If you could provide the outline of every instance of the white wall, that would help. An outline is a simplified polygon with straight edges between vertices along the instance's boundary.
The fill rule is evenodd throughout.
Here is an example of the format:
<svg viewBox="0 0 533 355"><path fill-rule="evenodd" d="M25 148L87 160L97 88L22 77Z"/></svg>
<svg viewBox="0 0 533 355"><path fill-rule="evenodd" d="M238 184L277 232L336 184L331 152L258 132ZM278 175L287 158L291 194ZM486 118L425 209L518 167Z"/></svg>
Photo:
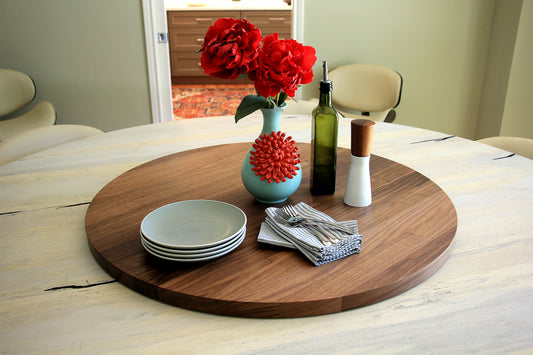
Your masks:
<svg viewBox="0 0 533 355"><path fill-rule="evenodd" d="M145 51L141 0L0 0L0 67L23 71L35 79L38 90L38 99L49 100L55 105L58 115L58 123L85 124L107 131L127 127L150 123L151 115Z"/></svg>
<svg viewBox="0 0 533 355"><path fill-rule="evenodd" d="M469 138L475 137L477 117L491 30L494 1L482 0L381 0L377 1L357 0L331 0L327 1L307 0L305 4L305 17L304 38L305 44L314 46L319 54L315 70L315 82L304 87L304 98L319 95L317 82L321 75L320 66L322 60L328 60L330 68L349 63L374 63L388 66L400 72L404 79L403 98L397 110L396 123L422 127Z"/></svg>

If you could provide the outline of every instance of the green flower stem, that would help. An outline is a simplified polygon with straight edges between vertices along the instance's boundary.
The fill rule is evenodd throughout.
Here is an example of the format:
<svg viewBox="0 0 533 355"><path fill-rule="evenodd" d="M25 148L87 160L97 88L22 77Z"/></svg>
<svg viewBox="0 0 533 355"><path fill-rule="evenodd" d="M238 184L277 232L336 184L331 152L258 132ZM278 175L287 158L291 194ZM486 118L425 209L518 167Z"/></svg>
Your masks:
<svg viewBox="0 0 533 355"><path fill-rule="evenodd" d="M276 95L275 100L274 102L276 106L279 106L279 102L280 92Z"/></svg>

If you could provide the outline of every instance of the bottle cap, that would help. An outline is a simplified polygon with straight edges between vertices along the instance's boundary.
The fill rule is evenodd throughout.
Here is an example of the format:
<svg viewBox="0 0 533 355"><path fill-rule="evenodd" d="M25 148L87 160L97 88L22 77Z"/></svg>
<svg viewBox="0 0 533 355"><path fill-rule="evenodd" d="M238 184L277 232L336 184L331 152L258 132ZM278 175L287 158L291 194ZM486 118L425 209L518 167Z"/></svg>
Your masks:
<svg viewBox="0 0 533 355"><path fill-rule="evenodd" d="M375 122L371 120L359 119L355 119L351 121L351 153L353 156L364 157L369 156L370 154L372 144L374 135Z"/></svg>
<svg viewBox="0 0 533 355"><path fill-rule="evenodd" d="M320 81L320 92L325 93L330 93L332 90L332 82L330 81Z"/></svg>

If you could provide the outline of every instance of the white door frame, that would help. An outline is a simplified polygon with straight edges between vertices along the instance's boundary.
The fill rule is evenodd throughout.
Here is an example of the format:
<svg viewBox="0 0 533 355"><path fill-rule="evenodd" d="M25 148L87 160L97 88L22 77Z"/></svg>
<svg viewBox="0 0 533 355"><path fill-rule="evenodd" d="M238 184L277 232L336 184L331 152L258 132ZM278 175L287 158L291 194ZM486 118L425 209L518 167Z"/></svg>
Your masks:
<svg viewBox="0 0 533 355"><path fill-rule="evenodd" d="M172 107L172 102L171 79L166 14L164 0L142 0L147 60L150 95L152 114L152 122L157 123L169 121L173 120ZM159 33L167 37L166 44L163 38L159 39Z"/></svg>
<svg viewBox="0 0 533 355"><path fill-rule="evenodd" d="M156 123L172 121L173 117L172 108L172 95L168 37L168 33L165 7L164 0L142 0L146 48L152 117L152 122ZM293 0L292 7L293 38L303 44L304 0ZM159 38L159 34L165 34L167 38L167 43L160 43ZM297 98L301 98L300 90L296 92Z"/></svg>

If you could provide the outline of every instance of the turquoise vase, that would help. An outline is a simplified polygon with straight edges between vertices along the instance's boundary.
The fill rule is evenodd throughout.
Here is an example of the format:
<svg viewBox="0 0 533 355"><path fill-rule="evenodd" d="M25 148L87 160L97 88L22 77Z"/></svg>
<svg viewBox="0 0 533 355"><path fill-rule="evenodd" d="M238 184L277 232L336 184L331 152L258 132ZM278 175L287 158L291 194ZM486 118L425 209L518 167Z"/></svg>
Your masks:
<svg viewBox="0 0 533 355"><path fill-rule="evenodd" d="M242 165L241 174L242 181L248 192L256 198L256 200L263 203L272 204L283 202L297 190L301 183L302 177L302 172L300 163L296 165L299 169L296 176L291 179L287 178L285 182L278 183L274 181L269 183L267 180L261 180L261 177L257 175L251 169L255 167L250 163L250 151L248 151ZM280 131L280 117L285 106L280 107L261 109L263 117L263 127L260 135L267 133L276 132ZM251 150L255 150L252 146Z"/></svg>

